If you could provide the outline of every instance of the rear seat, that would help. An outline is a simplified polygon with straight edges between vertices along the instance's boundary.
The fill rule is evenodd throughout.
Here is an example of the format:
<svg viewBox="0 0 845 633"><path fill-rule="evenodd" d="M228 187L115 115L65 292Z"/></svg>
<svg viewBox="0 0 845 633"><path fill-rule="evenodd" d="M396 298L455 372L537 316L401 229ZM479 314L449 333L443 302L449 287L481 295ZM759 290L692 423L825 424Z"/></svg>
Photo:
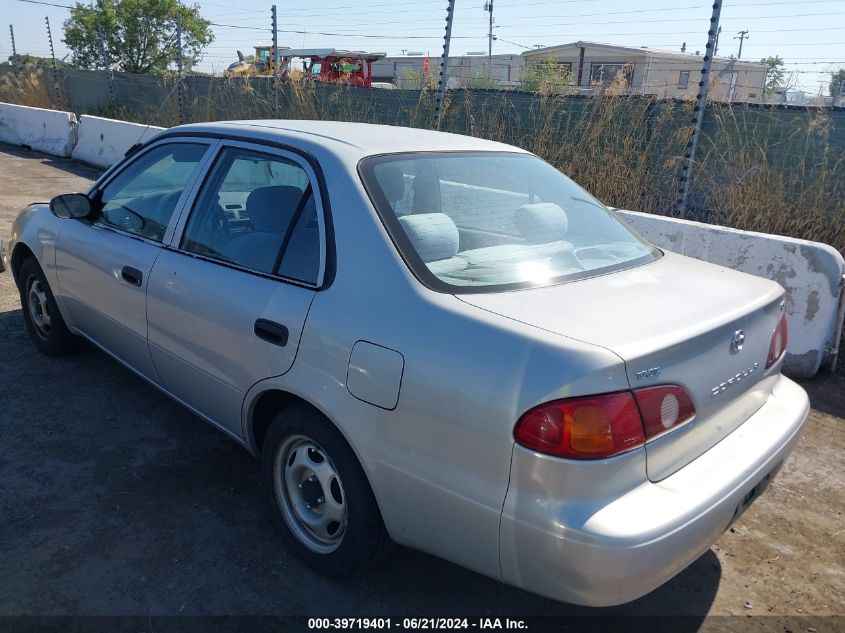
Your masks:
<svg viewBox="0 0 845 633"><path fill-rule="evenodd" d="M563 239L568 229L568 219L562 208L554 203L533 203L520 206L514 214L514 223L526 243L500 245L473 249L461 252L458 256L474 266L485 266L495 262L531 258L549 257L572 250L572 245Z"/></svg>
<svg viewBox="0 0 845 633"><path fill-rule="evenodd" d="M485 247L458 252L460 240L458 228L450 217L443 213L427 213L399 216L399 222L419 255L430 271L437 275L450 275L472 267L482 268L487 267L493 268L496 263L511 260L522 260L555 256L572 250L572 245L563 239L568 229L568 221L565 213L558 205L551 203L525 204L515 212L514 221L526 242Z"/></svg>
<svg viewBox="0 0 845 633"><path fill-rule="evenodd" d="M440 275L456 272L467 267L467 262L463 259L455 257L458 251L460 238L457 227L448 215L441 213L425 213L423 214L406 215L398 218L400 224L419 255L431 272Z"/></svg>

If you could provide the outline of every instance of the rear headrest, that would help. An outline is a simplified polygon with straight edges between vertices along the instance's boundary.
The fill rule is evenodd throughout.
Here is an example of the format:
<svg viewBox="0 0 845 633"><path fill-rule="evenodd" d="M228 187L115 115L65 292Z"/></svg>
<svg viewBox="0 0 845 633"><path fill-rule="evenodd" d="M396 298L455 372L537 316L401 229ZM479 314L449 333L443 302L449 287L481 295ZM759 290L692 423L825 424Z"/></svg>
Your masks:
<svg viewBox="0 0 845 633"><path fill-rule="evenodd" d="M403 199L405 194L405 178L403 172L398 166L390 164L377 166L376 173L378 182L386 198L391 205L396 202Z"/></svg>
<svg viewBox="0 0 845 633"><path fill-rule="evenodd" d="M514 222L525 239L531 243L547 243L562 240L568 231L568 220L566 214L561 207L553 203L535 203L521 206L515 213Z"/></svg>
<svg viewBox="0 0 845 633"><path fill-rule="evenodd" d="M450 217L442 213L430 213L426 214L417 214L400 217L399 222L424 263L447 259L454 256L458 252L459 244L459 233L457 227Z"/></svg>
<svg viewBox="0 0 845 633"><path fill-rule="evenodd" d="M246 211L255 231L264 232L282 232L286 231L294 211L301 198L303 192L295 186L268 186L256 189L249 194L246 201Z"/></svg>

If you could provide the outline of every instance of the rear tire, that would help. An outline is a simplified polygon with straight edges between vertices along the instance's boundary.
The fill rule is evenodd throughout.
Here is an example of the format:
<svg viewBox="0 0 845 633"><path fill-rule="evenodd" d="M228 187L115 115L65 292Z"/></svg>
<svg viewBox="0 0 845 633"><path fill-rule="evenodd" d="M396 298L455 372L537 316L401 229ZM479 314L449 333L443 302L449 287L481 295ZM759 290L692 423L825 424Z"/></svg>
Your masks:
<svg viewBox="0 0 845 633"><path fill-rule="evenodd" d="M366 476L354 453L342 435L325 417L306 405L294 404L282 410L273 421L265 439L262 452L262 471L284 539L288 547L302 562L325 575L338 578L349 577L362 573L384 558L389 551L391 542L384 527L380 511Z"/></svg>
<svg viewBox="0 0 845 633"><path fill-rule="evenodd" d="M18 276L22 311L29 335L35 346L43 353L50 356L62 355L75 351L80 340L69 331L60 313L54 297L42 269L34 257L29 257L21 263Z"/></svg>

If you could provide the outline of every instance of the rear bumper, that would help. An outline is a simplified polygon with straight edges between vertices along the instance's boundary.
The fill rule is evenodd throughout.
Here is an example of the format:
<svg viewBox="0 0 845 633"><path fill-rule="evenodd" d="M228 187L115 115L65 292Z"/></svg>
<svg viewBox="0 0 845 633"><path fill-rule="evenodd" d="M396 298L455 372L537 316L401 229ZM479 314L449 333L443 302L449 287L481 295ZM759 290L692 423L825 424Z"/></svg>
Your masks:
<svg viewBox="0 0 845 633"><path fill-rule="evenodd" d="M808 398L802 387L779 375L769 399L751 418L719 443L679 471L657 483L646 481L631 489L629 483L637 472L639 481L645 480L645 452L588 465L581 474L577 469L585 465L546 456L515 446L510 484L503 511L500 536L502 577L506 582L558 600L595 606L620 604L638 598L667 581L703 554L722 534L752 491L785 460L796 442L810 407Z"/></svg>

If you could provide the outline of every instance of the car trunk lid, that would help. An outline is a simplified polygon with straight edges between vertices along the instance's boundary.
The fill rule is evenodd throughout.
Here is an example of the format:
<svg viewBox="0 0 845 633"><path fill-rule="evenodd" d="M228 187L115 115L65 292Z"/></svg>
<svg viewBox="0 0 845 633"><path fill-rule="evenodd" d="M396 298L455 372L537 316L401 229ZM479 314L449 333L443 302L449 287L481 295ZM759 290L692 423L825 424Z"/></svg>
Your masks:
<svg viewBox="0 0 845 633"><path fill-rule="evenodd" d="M585 280L555 286L500 293L460 295L462 300L500 315L611 350L623 359L632 389L661 384L679 384L691 394L697 413L693 421L649 442L646 447L648 477L660 481L706 451L748 419L764 403L770 392L771 381L764 380L766 361L773 332L781 315L783 291L777 283L667 252L658 262Z"/></svg>

